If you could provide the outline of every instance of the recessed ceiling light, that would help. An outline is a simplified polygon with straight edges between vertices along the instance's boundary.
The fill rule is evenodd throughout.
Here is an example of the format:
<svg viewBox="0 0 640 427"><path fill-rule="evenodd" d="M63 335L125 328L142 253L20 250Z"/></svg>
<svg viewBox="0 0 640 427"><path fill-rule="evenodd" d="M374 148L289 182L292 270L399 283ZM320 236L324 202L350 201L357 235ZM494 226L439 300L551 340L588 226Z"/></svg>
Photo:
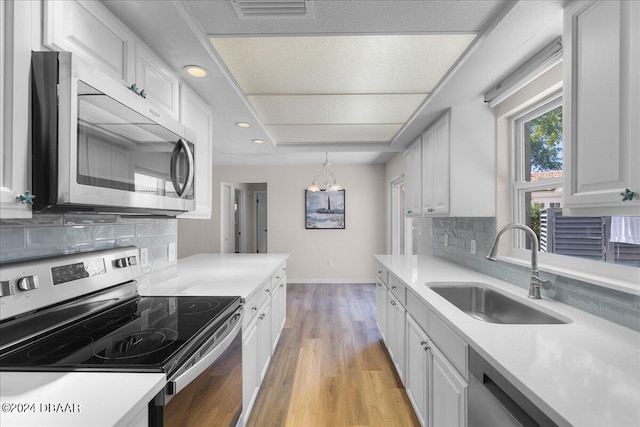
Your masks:
<svg viewBox="0 0 640 427"><path fill-rule="evenodd" d="M202 67L195 65L188 65L184 67L184 68L189 75L196 77L205 77L208 73L206 69Z"/></svg>
<svg viewBox="0 0 640 427"><path fill-rule="evenodd" d="M242 128L249 128L251 125L249 123L243 122L239 122L235 123L236 126Z"/></svg>
<svg viewBox="0 0 640 427"><path fill-rule="evenodd" d="M252 142L256 144L263 144L264 142L264 140L260 139L253 139Z"/></svg>

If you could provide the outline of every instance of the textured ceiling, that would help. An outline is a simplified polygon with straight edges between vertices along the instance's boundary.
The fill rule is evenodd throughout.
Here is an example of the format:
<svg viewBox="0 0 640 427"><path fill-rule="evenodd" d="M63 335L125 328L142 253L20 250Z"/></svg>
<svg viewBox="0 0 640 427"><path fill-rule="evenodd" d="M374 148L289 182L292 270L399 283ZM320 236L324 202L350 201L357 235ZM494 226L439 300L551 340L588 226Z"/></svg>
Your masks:
<svg viewBox="0 0 640 427"><path fill-rule="evenodd" d="M277 146L282 144L365 143L389 142L474 39L475 35L467 34L445 35L386 35L239 37L210 38L211 43L257 113L261 121Z"/></svg>
<svg viewBox="0 0 640 427"><path fill-rule="evenodd" d="M214 111L214 163L233 164L237 163L298 162L317 157L321 161L325 155L309 151L331 151L332 162L341 163L341 156L353 163L359 158L364 162L384 162L393 152L401 150L448 107L475 99L561 33L563 0L525 1L497 0L463 0L449 1L415 0L369 1L314 0L312 17L297 19L239 19L229 0L140 0L136 1L102 0L103 4L130 28L211 105ZM398 35L444 35L478 35L460 61L456 62L434 88L415 87L398 89L428 75L427 69L398 76L387 73L386 79L397 87L389 92L375 93L356 89L359 84L373 85L377 77L368 66L368 76L349 83L352 93L345 99L338 93L307 93L265 92L266 86L252 87L259 80L250 77L248 83L231 73L231 68L211 44L210 39L234 38L238 36L260 40L274 36L291 36L295 39L319 37ZM322 141L303 141L295 135L295 126L307 126L311 117L324 131ZM210 70L205 79L196 79L184 73L182 66L196 63ZM353 143L339 144L345 135L357 135ZM234 125L240 121L252 123L249 129L241 129ZM249 142L257 137L268 142L259 146ZM337 124L347 125L342 131L327 128ZM325 79L330 84L341 84L341 78ZM359 128L380 122L377 130ZM311 78L306 72L298 77L303 83ZM348 65L357 70L359 59ZM426 93L430 93L425 102L419 100ZM298 63L297 69L304 70L304 64ZM276 146L277 139L287 142ZM277 78L265 82L277 84ZM234 58L241 63L247 59ZM378 63L390 62L383 58Z"/></svg>

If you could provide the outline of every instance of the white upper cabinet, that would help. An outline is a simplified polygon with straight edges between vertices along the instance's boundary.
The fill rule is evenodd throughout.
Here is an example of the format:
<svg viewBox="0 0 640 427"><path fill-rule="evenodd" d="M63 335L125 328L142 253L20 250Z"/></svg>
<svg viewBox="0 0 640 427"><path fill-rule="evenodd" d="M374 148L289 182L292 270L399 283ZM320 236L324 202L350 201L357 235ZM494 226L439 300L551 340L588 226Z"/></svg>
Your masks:
<svg viewBox="0 0 640 427"><path fill-rule="evenodd" d="M564 207L570 209L571 215L640 215L640 43L640 2L629 1L574 2L564 13L564 166L565 175L564 192ZM637 198L628 197L623 201L623 194L628 190L635 193Z"/></svg>
<svg viewBox="0 0 640 427"><path fill-rule="evenodd" d="M131 31L108 11L103 5L95 1L62 1L54 0L43 2L44 11L43 18L43 44L53 50L58 51L68 51L83 57L128 86L133 83L135 58L135 37Z"/></svg>
<svg viewBox="0 0 640 427"><path fill-rule="evenodd" d="M427 215L440 213L444 214L449 212L449 169L450 165L449 158L449 149L450 139L449 130L450 126L449 119L449 113L441 118L423 134L422 159L423 176L422 187L422 213Z"/></svg>
<svg viewBox="0 0 640 427"><path fill-rule="evenodd" d="M440 216L444 215L466 217L495 215L496 154L495 127L495 115L481 100L473 105L453 107L422 134L421 141L413 143L405 153L406 181L405 202L407 215Z"/></svg>
<svg viewBox="0 0 640 427"><path fill-rule="evenodd" d="M422 144L420 136L405 152L405 213L410 216L416 216L421 214L422 199Z"/></svg>
<svg viewBox="0 0 640 427"><path fill-rule="evenodd" d="M211 192L212 174L212 137L213 117L211 107L188 86L183 84L180 90L180 122L196 133L195 149L196 153L195 160L195 188L196 210L180 215L179 218L204 219L210 219L212 211L212 196Z"/></svg>
<svg viewBox="0 0 640 427"><path fill-rule="evenodd" d="M24 1L7 1L0 3L0 82L0 153L0 209L2 218L23 218L32 216L30 206L17 201L16 196L29 190L29 166L28 162L29 132L29 82L31 55L31 10L35 3Z"/></svg>
<svg viewBox="0 0 640 427"><path fill-rule="evenodd" d="M145 91L147 100L152 104L163 109L171 115L174 119L179 119L179 80L172 70L167 67L151 50L141 43L136 43L136 70L134 82L139 89Z"/></svg>

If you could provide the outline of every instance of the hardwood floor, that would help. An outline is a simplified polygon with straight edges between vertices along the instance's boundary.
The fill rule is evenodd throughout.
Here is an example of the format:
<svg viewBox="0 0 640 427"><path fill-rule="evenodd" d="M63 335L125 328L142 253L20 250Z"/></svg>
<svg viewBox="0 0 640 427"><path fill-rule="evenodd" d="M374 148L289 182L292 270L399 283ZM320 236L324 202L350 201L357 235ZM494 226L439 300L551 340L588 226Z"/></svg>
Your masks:
<svg viewBox="0 0 640 427"><path fill-rule="evenodd" d="M249 427L282 426L324 427L329 426L419 426L418 421L381 339L375 320L375 284L287 284L287 320L283 332L248 422Z"/></svg>

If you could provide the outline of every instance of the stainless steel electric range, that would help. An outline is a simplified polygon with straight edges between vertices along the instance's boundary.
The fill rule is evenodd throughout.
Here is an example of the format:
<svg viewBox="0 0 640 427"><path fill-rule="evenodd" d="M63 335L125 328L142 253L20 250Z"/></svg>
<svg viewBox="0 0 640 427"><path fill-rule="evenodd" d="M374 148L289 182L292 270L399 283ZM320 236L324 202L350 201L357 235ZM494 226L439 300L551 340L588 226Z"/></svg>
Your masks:
<svg viewBox="0 0 640 427"><path fill-rule="evenodd" d="M165 405L204 371L211 369L226 350L241 348L241 335L242 299L236 296L211 297L175 296L139 296L137 290L137 280L141 275L137 248L129 247L2 265L0 269L0 371L95 371L118 372L159 372L167 375L167 386L149 405L149 425L162 425ZM235 425L241 413L241 389L235 405L237 416L231 425ZM235 357L241 364L241 355Z"/></svg>

